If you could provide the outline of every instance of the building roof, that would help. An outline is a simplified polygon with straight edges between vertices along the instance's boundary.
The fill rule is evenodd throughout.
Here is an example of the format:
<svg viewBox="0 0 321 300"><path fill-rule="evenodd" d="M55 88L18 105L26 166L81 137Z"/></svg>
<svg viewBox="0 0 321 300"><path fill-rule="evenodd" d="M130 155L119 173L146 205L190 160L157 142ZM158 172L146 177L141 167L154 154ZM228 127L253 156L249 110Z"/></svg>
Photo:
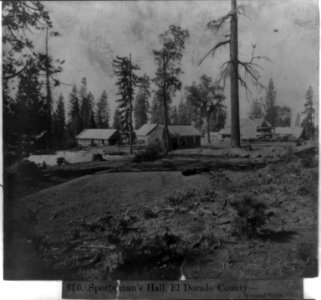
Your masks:
<svg viewBox="0 0 321 300"><path fill-rule="evenodd" d="M75 137L77 138L75 139L92 139L107 140L118 130L114 129L85 129Z"/></svg>
<svg viewBox="0 0 321 300"><path fill-rule="evenodd" d="M136 136L146 136L158 126L158 124L145 124L137 130L136 131Z"/></svg>
<svg viewBox="0 0 321 300"><path fill-rule="evenodd" d="M168 125L168 128L170 135L177 136L201 136L201 134L194 126L190 125Z"/></svg>
<svg viewBox="0 0 321 300"><path fill-rule="evenodd" d="M254 119L250 119L257 125L255 126L262 127L274 127L264 118L252 118Z"/></svg>
<svg viewBox="0 0 321 300"><path fill-rule="evenodd" d="M175 136L201 136L201 134L196 128L191 125L168 125L169 134ZM143 126L136 131L136 136L146 136L150 134L158 125L159 124L144 124ZM163 127L165 125L159 125Z"/></svg>
<svg viewBox="0 0 321 300"><path fill-rule="evenodd" d="M302 133L303 129L302 127L275 127L275 134L284 135L293 135L295 137L300 137Z"/></svg>
<svg viewBox="0 0 321 300"><path fill-rule="evenodd" d="M247 118L243 119L240 119L240 130L241 138L244 139L255 139L256 137L257 127L255 123L250 119L245 119ZM231 134L231 129L230 120L225 127L221 130L219 132L220 135L225 135L230 136Z"/></svg>
<svg viewBox="0 0 321 300"><path fill-rule="evenodd" d="M245 128L247 126L252 126L256 127L257 126L255 122L251 119L245 118L244 119L240 119L240 128ZM218 132L221 134L230 134L231 128L231 119L227 120L225 127Z"/></svg>

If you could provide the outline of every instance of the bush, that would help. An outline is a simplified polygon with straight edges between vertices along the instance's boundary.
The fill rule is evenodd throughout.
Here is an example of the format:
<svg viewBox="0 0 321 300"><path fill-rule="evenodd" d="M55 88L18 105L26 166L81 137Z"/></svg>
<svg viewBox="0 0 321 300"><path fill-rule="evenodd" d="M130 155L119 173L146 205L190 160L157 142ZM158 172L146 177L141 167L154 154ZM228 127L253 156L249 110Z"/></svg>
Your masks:
<svg viewBox="0 0 321 300"><path fill-rule="evenodd" d="M57 160L57 165L60 166L63 164L66 164L67 162L65 158L63 157L58 157Z"/></svg>
<svg viewBox="0 0 321 300"><path fill-rule="evenodd" d="M164 152L163 147L158 143L154 143L156 144L151 144L146 147L144 151L136 153L135 156L134 160L135 162L150 161L156 160L162 157L162 156Z"/></svg>
<svg viewBox="0 0 321 300"><path fill-rule="evenodd" d="M183 192L175 193L174 195L170 195L165 198L165 201L171 206L179 206L183 205L187 206L190 204L195 202L195 198L197 195L196 191L193 189L188 189Z"/></svg>
<svg viewBox="0 0 321 300"><path fill-rule="evenodd" d="M93 153L92 160L93 161L105 161L105 159L103 159L102 154L98 153L94 154Z"/></svg>
<svg viewBox="0 0 321 300"><path fill-rule="evenodd" d="M262 227L264 226L270 215L266 211L266 205L262 202L254 200L252 196L248 194L244 194L240 201L235 201L231 203L231 206L238 212L233 222L233 233L240 237L250 238L255 237Z"/></svg>

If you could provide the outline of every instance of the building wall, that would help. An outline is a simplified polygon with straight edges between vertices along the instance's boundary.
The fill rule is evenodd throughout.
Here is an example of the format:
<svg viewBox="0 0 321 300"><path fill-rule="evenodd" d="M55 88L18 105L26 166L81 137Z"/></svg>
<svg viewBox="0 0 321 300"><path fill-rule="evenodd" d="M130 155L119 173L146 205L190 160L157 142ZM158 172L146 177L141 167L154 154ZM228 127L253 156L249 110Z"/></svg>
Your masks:
<svg viewBox="0 0 321 300"><path fill-rule="evenodd" d="M108 140L98 139L93 139L92 141L92 145L98 146L102 146L110 144L108 142Z"/></svg>
<svg viewBox="0 0 321 300"><path fill-rule="evenodd" d="M177 136L179 137L170 136L169 141L170 145L169 145L171 149L197 147L201 145L201 136ZM161 143L162 146L165 146L165 140L164 130L163 126L159 126L153 130L148 136L139 136L136 138L140 141L142 141L147 145L157 143Z"/></svg>
<svg viewBox="0 0 321 300"><path fill-rule="evenodd" d="M77 139L77 144L84 147L89 147L94 145L95 146L100 146L109 145L108 140L96 139Z"/></svg>
<svg viewBox="0 0 321 300"><path fill-rule="evenodd" d="M77 144L81 146L86 147L91 146L91 140L87 139L77 139Z"/></svg>
<svg viewBox="0 0 321 300"><path fill-rule="evenodd" d="M147 144L148 138L148 136L137 136L136 138L138 139L136 140L142 143Z"/></svg>
<svg viewBox="0 0 321 300"><path fill-rule="evenodd" d="M158 126L147 136L147 140L146 144L151 144L160 142L160 143L164 144L164 130L162 126Z"/></svg>
<svg viewBox="0 0 321 300"><path fill-rule="evenodd" d="M118 131L117 131L108 139L108 143L106 140L105 145L114 145L118 143L122 142L122 140L121 133Z"/></svg>
<svg viewBox="0 0 321 300"><path fill-rule="evenodd" d="M201 137L199 136L181 136L175 137L171 136L170 139L170 148L174 150L180 148L190 148L197 147L201 145Z"/></svg>

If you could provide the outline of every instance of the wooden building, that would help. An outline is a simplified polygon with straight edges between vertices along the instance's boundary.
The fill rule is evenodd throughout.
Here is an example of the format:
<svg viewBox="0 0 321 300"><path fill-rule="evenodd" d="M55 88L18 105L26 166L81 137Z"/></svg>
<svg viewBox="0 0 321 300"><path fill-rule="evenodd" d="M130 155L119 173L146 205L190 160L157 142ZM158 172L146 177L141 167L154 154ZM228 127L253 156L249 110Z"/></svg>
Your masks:
<svg viewBox="0 0 321 300"><path fill-rule="evenodd" d="M256 125L257 138L264 137L272 137L274 127L264 118L257 118L255 119L251 119Z"/></svg>
<svg viewBox="0 0 321 300"><path fill-rule="evenodd" d="M174 150L178 148L186 148L197 147L201 145L201 133L195 128L191 125L168 125L169 137L169 147ZM136 131L136 136L138 143L146 144L159 143L164 144L165 140L165 132L164 125L158 124L144 124L140 129Z"/></svg>
<svg viewBox="0 0 321 300"><path fill-rule="evenodd" d="M76 136L76 140L78 145L86 147L93 146L98 146L113 145L121 141L121 135L119 131L115 129L84 129L81 133Z"/></svg>

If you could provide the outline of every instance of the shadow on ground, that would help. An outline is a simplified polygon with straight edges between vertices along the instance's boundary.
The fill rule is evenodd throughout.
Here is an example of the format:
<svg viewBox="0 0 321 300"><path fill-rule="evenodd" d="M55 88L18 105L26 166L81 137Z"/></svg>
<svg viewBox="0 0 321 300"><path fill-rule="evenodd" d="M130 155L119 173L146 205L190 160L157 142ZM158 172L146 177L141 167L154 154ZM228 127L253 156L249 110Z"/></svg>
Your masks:
<svg viewBox="0 0 321 300"><path fill-rule="evenodd" d="M298 232L293 230L273 231L275 230L265 230L260 234L259 233L258 238L265 241L269 240L278 243L284 243L289 242L293 239L295 235L298 235Z"/></svg>

